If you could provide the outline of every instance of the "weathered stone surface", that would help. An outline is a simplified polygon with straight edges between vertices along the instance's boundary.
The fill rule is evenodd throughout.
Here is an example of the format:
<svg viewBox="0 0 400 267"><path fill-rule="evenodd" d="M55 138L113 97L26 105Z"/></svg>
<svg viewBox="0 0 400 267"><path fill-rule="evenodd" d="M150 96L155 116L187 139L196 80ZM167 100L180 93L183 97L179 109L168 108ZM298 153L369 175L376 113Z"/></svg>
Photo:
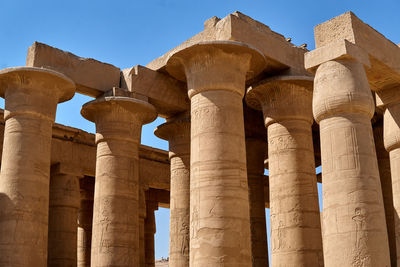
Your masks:
<svg viewBox="0 0 400 267"><path fill-rule="evenodd" d="M92 232L93 210L94 188L94 179L91 177L85 177L80 180L80 204L78 216L78 236L77 267L90 267L91 261L91 246Z"/></svg>
<svg viewBox="0 0 400 267"><path fill-rule="evenodd" d="M79 178L80 178L72 166L68 166L57 164L58 165L52 166L50 178L49 218L48 255L47 266L62 267L67 267L77 265L77 248L78 240L77 242L78 218L78 211L80 204L80 197Z"/></svg>
<svg viewBox="0 0 400 267"><path fill-rule="evenodd" d="M85 118L96 123L96 142L97 146L95 187L92 238L91 261L91 267L108 265L115 266L139 266L139 260L139 223L139 143L142 125L152 121L157 117L154 107L143 101L125 97L103 97L90 102L84 105L81 112Z"/></svg>
<svg viewBox="0 0 400 267"><path fill-rule="evenodd" d="M190 177L191 181L190 204L190 266L219 265L222 258L225 265L233 266L251 266L251 248L249 210L243 114L242 99L245 92L245 81L250 77L255 77L265 66L263 55L251 47L237 42L208 42L197 44L175 53L169 60L167 64L167 71L179 80L187 80L188 94L191 101L191 158Z"/></svg>
<svg viewBox="0 0 400 267"><path fill-rule="evenodd" d="M271 266L323 266L320 214L318 204L317 181L315 173L314 154L312 135L312 78L305 76L276 76L263 81L249 88L246 97L246 102L252 107L263 111L265 127L267 128L268 142L269 176L271 227Z"/></svg>
<svg viewBox="0 0 400 267"><path fill-rule="evenodd" d="M66 75L76 83L77 92L96 97L106 91L119 86L120 82L120 69L110 64L105 63L89 58L85 58L79 57L73 54L47 45L36 41L28 50L26 66L38 67L55 70Z"/></svg>
<svg viewBox="0 0 400 267"><path fill-rule="evenodd" d="M51 133L56 113L57 103L71 99L75 92L75 85L69 78L55 71L29 67L19 67L0 70L0 94L5 100L5 109L4 116L5 124L3 149L1 165L0 194L0 266L47 266L48 221L49 187L51 145Z"/></svg>
<svg viewBox="0 0 400 267"><path fill-rule="evenodd" d="M205 26L203 31L189 39L177 47L171 50L162 56L154 60L146 66L151 69L163 71L170 57L179 51L198 43L206 41L224 41L228 40L246 43L253 46L263 53L267 59L268 63L264 72L271 73L282 71L291 68L294 73L305 73L304 68L304 53L306 50L299 48L286 41L285 37L273 31L267 26L239 12L235 12L222 19L214 17L205 22Z"/></svg>
<svg viewBox="0 0 400 267"><path fill-rule="evenodd" d="M155 106L160 116L169 117L175 114L189 110L190 104L186 91L186 85L183 83L174 79L167 75L139 65L128 69L124 69L121 73L121 86L131 92L147 95L149 103Z"/></svg>
<svg viewBox="0 0 400 267"><path fill-rule="evenodd" d="M390 266L390 258L384 208L371 122L375 107L364 68L362 64L354 60L346 59L339 59L322 63L317 70L314 84L313 107L314 118L320 125L323 191L323 245L325 266Z"/></svg>
<svg viewBox="0 0 400 267"><path fill-rule="evenodd" d="M189 267L189 251L190 203L190 119L188 114L185 113L178 116L171 118L165 123L157 127L155 131L155 135L161 138L169 141L169 149L171 181L170 186L170 228L169 251L169 259L171 266L182 267Z"/></svg>
<svg viewBox="0 0 400 267"><path fill-rule="evenodd" d="M383 121L382 119L375 123L374 126L373 131L376 151L379 171L380 178L382 190L383 199L385 210L386 221L390 252L391 266L397 266L396 247L395 219L395 212L393 202L393 195L391 174L390 159L389 153L386 150L384 144Z"/></svg>

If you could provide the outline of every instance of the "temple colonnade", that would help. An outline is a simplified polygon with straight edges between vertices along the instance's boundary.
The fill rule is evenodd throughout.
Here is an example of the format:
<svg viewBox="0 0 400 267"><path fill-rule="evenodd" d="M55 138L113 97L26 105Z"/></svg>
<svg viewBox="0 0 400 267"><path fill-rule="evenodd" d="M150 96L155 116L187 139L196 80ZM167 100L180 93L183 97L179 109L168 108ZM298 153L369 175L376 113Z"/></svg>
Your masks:
<svg viewBox="0 0 400 267"><path fill-rule="evenodd" d="M126 266L155 267L155 211L163 205L170 208L169 265L175 267L231 266L239 267L284 266L396 266L400 255L398 211L400 207L400 49L350 12L319 25L315 28L316 50L309 51L295 45L263 24L237 12L222 19L214 17L206 21L202 32L147 65L124 70L92 59L88 60L37 42L28 51L27 66L0 70L0 94L5 100L0 186L0 266ZM54 124L57 104L71 99L76 92L96 98L82 106L81 115L95 124L97 134L78 133L68 137L68 130ZM141 146L142 127L160 116L166 121L155 129L155 135L169 142L169 153ZM318 197L316 163L321 161L323 194ZM265 207L270 207L271 234L267 236ZM268 237L271 241L271 262L268 261ZM322 198L323 206L321 215L318 198ZM66 145L58 144L60 135ZM268 176L264 175L266 159Z"/></svg>

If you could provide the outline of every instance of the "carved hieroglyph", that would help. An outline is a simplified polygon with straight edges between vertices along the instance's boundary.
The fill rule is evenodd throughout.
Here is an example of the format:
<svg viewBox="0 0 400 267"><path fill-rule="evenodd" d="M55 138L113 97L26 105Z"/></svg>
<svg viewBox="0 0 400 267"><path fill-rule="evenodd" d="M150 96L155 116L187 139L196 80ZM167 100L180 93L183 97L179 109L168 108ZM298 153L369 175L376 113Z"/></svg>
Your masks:
<svg viewBox="0 0 400 267"><path fill-rule="evenodd" d="M96 123L96 135L97 151L96 172L92 237L91 267L108 265L113 266L139 266L139 233L138 216L139 186L138 149L142 125L153 121L156 117L155 109L148 103L140 100L124 97L104 97L90 102L84 105L81 112L85 118Z"/></svg>
<svg viewBox="0 0 400 267"><path fill-rule="evenodd" d="M52 127L55 118L57 103L71 99L75 91L75 85L69 78L57 72L38 68L20 67L0 70L0 94L5 100L5 108L4 117L5 121L4 140L1 166L0 199L0 266L46 266L47 262L49 184Z"/></svg>

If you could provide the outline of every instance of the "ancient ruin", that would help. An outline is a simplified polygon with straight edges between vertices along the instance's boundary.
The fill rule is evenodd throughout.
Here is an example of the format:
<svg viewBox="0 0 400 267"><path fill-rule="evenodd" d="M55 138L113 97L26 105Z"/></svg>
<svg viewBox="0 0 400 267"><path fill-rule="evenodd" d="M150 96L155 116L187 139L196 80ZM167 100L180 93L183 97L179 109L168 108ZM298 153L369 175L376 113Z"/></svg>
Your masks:
<svg viewBox="0 0 400 267"><path fill-rule="evenodd" d="M0 96L5 99L4 120L0 122L1 143L0 212L0 266L76 266L83 267L124 266L154 267L155 210L162 206L170 208L169 262L159 261L159 266L186 267L223 266L235 267L290 266L364 267L397 266L400 256L400 148L400 48L350 12L315 26L316 49L311 51L291 43L289 39L245 15L235 12L222 19L214 17L205 22L203 31L146 65L123 69L88 58L82 58L42 43L34 43L28 50L26 66L0 70ZM57 104L71 99L77 92L94 98L81 109L82 116L96 125L96 135L54 123ZM169 142L169 152L141 145L141 126L153 121L158 115L167 121L155 129L154 135ZM267 237L265 207L270 208L271 234ZM268 259L267 238L271 239L271 263ZM317 182L323 182L323 196L318 196ZM323 213L319 210L318 197L323 198ZM322 175L315 175L317 166L322 166ZM263 175L267 168L270 176Z"/></svg>

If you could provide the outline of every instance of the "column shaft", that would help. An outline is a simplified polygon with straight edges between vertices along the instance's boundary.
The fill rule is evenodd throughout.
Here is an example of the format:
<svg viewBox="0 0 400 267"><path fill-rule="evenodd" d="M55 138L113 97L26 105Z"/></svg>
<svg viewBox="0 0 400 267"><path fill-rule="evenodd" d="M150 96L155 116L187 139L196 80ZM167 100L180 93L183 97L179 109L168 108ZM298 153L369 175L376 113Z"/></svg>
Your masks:
<svg viewBox="0 0 400 267"><path fill-rule="evenodd" d="M170 266L181 267L189 267L189 252L190 198L190 119L187 113L168 119L167 122L157 127L155 131L155 135L161 138L169 141L169 151L171 180L170 181L170 225L169 248L169 262Z"/></svg>
<svg viewBox="0 0 400 267"><path fill-rule="evenodd" d="M268 126L268 143L270 194L271 238L271 261L273 266L323 266L320 215L318 204L318 198L314 160L314 156L311 127L310 122L298 120L288 120L278 123L274 123Z"/></svg>
<svg viewBox="0 0 400 267"><path fill-rule="evenodd" d="M392 177L393 198L394 212L395 233L397 266L400 266L400 230L399 228L400 224L400 220L399 216L400 212L400 196L399 198L400 192L400 148L392 150L389 154L390 154L390 161Z"/></svg>
<svg viewBox="0 0 400 267"><path fill-rule="evenodd" d="M93 210L94 178L90 177L86 177L81 180L81 194L80 207L78 217L78 242L77 265L79 267L90 267L91 251L92 228L93 214Z"/></svg>
<svg viewBox="0 0 400 267"><path fill-rule="evenodd" d="M323 230L324 259L326 266L390 266L390 259L383 201L376 154L371 124L371 118L375 108L368 82L363 65L354 60L337 60L326 62L320 65L316 72L313 105L314 117L320 125L323 191Z"/></svg>
<svg viewBox="0 0 400 267"><path fill-rule="evenodd" d="M390 159L389 154L386 150L384 146L383 133L383 128L382 121L375 123L373 130L376 151L379 171L385 211L387 231L388 235L390 254L391 262L391 266L393 267L397 265L396 252L396 239L395 232L394 209L393 202L392 183L391 174Z"/></svg>
<svg viewBox="0 0 400 267"><path fill-rule="evenodd" d="M394 218L395 240L396 240L395 244L396 250L397 266L400 266L400 221L399 217L400 211L400 129L399 125L400 111L400 104L398 104L399 100L396 101L398 93L398 88L394 88L391 90L384 91L379 93L382 99L389 103L385 105L384 120L384 144L386 149L389 153L392 184L393 204L394 209L393 214ZM390 103L394 98L394 102Z"/></svg>
<svg viewBox="0 0 400 267"><path fill-rule="evenodd" d="M80 199L79 188L79 181L77 175L63 173L57 170L57 165L52 171L50 182L49 222L48 251L48 257L47 266L75 266L77 262L77 227L78 211Z"/></svg>
<svg viewBox="0 0 400 267"><path fill-rule="evenodd" d="M156 228L155 215L154 213L157 208L157 203L147 201L146 206L145 232L145 267L155 267L155 243L154 236L156 232Z"/></svg>
<svg viewBox="0 0 400 267"><path fill-rule="evenodd" d="M224 264L231 266L249 266L251 261L249 209L245 151L242 97L236 92L221 90L200 92L191 98L191 151L190 212L191 216L190 261L193 266L216 266L217 262L223 260Z"/></svg>
<svg viewBox="0 0 400 267"><path fill-rule="evenodd" d="M179 156L171 158L171 174L170 209L170 242L169 261L171 266L182 267L189 267L189 247L190 203L190 155L188 154L179 157ZM191 150L188 147L188 152Z"/></svg>
<svg viewBox="0 0 400 267"><path fill-rule="evenodd" d="M145 252L146 248L145 241L145 229L146 209L146 204L145 191L142 187L139 190L139 251L138 249L139 255L139 265L140 267L144 267L145 265L146 259Z"/></svg>
<svg viewBox="0 0 400 267"><path fill-rule="evenodd" d="M264 162L266 151L266 140L255 138L246 138L246 156L247 164L248 186L250 218L251 236L252 264L253 267L264 267L268 266L268 249L266 227L265 202L264 193Z"/></svg>

